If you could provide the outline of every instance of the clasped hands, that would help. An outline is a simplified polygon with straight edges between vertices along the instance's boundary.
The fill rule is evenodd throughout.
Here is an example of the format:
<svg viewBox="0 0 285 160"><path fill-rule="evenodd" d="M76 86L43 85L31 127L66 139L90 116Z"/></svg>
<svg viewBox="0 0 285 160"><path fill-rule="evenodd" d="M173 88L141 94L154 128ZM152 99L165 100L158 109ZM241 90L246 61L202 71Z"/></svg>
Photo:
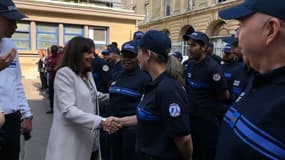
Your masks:
<svg viewBox="0 0 285 160"><path fill-rule="evenodd" d="M109 116L111 117L106 118L106 119L103 123L102 121L102 126L103 130L109 133L110 134L114 133L120 129L123 128L123 124L120 118Z"/></svg>
<svg viewBox="0 0 285 160"><path fill-rule="evenodd" d="M3 56L0 56L0 71L4 69L9 66L12 61L13 61L15 57L17 52L16 49L12 48L14 49L12 49L7 53Z"/></svg>

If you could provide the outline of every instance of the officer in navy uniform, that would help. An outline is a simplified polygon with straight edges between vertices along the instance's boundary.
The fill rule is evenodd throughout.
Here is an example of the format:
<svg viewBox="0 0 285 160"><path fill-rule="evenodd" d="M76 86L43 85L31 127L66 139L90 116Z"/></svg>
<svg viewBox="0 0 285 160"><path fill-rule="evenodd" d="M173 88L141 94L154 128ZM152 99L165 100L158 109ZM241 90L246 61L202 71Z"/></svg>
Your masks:
<svg viewBox="0 0 285 160"><path fill-rule="evenodd" d="M214 44L211 42L209 42L207 49L207 55L212 58L219 64L221 64L222 60L223 59L219 56L213 53L214 51Z"/></svg>
<svg viewBox="0 0 285 160"><path fill-rule="evenodd" d="M108 58L110 63L112 76L112 80L116 80L115 77L117 77L117 73L118 74L123 70L122 67L120 56L120 50L118 48L113 46L114 47L110 47L107 51Z"/></svg>
<svg viewBox="0 0 285 160"><path fill-rule="evenodd" d="M115 81L113 81L111 86L109 90L110 96L110 101L111 115L118 117L123 117L137 114L136 113L136 107L140 101L144 91L145 86L150 80L150 78L145 72L141 71L138 65L137 54L138 41L133 40L123 44L121 52L122 54L122 62L123 70L118 74L114 77ZM111 135L112 160L135 160L135 149L136 129L135 125L130 127L125 127L117 132Z"/></svg>
<svg viewBox="0 0 285 160"><path fill-rule="evenodd" d="M224 19L236 19L240 21L240 30L238 34L239 43L244 59L257 73L250 77L247 87L226 114L221 128L219 140L217 148L216 160L252 160L285 159L285 127L284 129L285 97L284 93L285 87L285 47L284 43L285 35L285 1L277 0L245 0L243 3L228 9L219 12L220 17Z"/></svg>
<svg viewBox="0 0 285 160"><path fill-rule="evenodd" d="M235 56L232 52L232 48L230 44L226 44L223 50L224 53L222 62L221 63L221 67L223 71L225 77L227 81L229 92L232 93L233 87L233 77L235 76L233 72L236 68L238 66L238 62L236 61L235 60Z"/></svg>
<svg viewBox="0 0 285 160"><path fill-rule="evenodd" d="M95 54L95 58L92 61L92 74L96 84L97 90L104 93L107 93L112 80L111 70L110 67L106 61L98 56L99 55ZM106 50L101 51L104 52L106 52Z"/></svg>
<svg viewBox="0 0 285 160"><path fill-rule="evenodd" d="M93 78L95 82L97 90L103 93L108 93L109 86L111 85L112 80L111 69L108 64L104 59L100 57L95 53L95 57L92 61L92 72ZM102 159L107 160L111 160L111 156L110 155L111 151L110 148L110 140L109 136L105 131L101 130L100 131L100 139L101 153ZM109 103L101 103L100 106L99 111L101 116L106 117L110 115L110 112ZM102 53L102 54L106 54L107 50L103 50Z"/></svg>
<svg viewBox="0 0 285 160"><path fill-rule="evenodd" d="M189 48L188 48L192 58L188 63L188 67L186 71L184 71L185 76L187 85L187 91L190 104L190 108L191 114L190 118L191 122L191 127L193 142L193 160L210 160L214 159L217 133L219 122L218 124L217 114L225 110L227 108L223 103L230 101L230 95L227 89L227 85L221 68L219 64L213 59L206 54L207 46L209 42L207 35L201 32L194 32L191 34L186 34L182 37L187 41Z"/></svg>
<svg viewBox="0 0 285 160"><path fill-rule="evenodd" d="M192 142L190 133L189 114L187 95L183 86L183 81L179 82L176 78L183 75L176 75L175 69L178 67L166 64L177 64L172 62L176 60L172 57L168 55L171 48L171 40L164 32L153 30L146 32L144 36L140 41L140 45L138 51L138 59L142 70L146 71L151 75L152 81L147 86L143 97L137 108L137 118L138 122L137 139L137 144L138 160L180 160L184 159L190 160L192 156Z"/></svg>

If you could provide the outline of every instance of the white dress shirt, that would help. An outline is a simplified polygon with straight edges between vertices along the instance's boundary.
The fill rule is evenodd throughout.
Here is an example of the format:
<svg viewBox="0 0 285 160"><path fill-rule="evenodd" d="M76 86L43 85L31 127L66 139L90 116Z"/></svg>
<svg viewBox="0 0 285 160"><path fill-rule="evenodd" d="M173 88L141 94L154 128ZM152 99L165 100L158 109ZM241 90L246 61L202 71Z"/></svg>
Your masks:
<svg viewBox="0 0 285 160"><path fill-rule="evenodd" d="M4 114L8 114L12 113L16 111L20 111L22 115L22 119L24 118L31 117L32 115L31 111L26 98L22 82L22 77L21 70L19 62L18 53L17 55L13 62L5 69L1 71L0 72L0 107L4 112ZM14 44L10 38L2 38L0 41L0 55L3 55L9 52L12 48L16 48L15 44Z"/></svg>

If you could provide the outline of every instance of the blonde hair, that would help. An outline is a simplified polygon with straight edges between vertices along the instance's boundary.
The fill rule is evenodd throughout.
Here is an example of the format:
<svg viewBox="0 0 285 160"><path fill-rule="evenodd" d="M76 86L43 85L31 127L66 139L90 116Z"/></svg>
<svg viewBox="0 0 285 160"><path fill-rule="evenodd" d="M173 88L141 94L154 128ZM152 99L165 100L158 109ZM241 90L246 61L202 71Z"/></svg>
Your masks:
<svg viewBox="0 0 285 160"><path fill-rule="evenodd" d="M162 64L166 64L167 68L166 67L166 72L173 78L177 80L179 82L184 86L185 86L185 81L183 75L183 69L182 65L177 59L172 56L170 56L167 54L170 52L170 48L165 54L165 55L158 54L150 50L149 50L153 59L158 63ZM142 47L141 48L144 53L147 53L148 50L146 48ZM169 56L165 56L166 55L167 55Z"/></svg>
<svg viewBox="0 0 285 160"><path fill-rule="evenodd" d="M172 56L168 56L167 67L167 73L177 80L184 86L185 86L185 80L183 76L183 69L182 65L179 60Z"/></svg>

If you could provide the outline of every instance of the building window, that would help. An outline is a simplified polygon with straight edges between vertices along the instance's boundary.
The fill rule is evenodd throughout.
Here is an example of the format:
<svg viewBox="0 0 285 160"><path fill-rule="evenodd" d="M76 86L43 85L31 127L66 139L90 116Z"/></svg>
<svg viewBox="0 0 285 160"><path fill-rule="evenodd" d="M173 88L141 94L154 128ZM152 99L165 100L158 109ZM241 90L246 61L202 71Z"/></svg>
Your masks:
<svg viewBox="0 0 285 160"><path fill-rule="evenodd" d="M15 43L18 49L23 50L29 50L31 49L30 32L30 24L28 23L22 22L18 22L17 25L17 29L15 33L13 34L12 39Z"/></svg>
<svg viewBox="0 0 285 160"><path fill-rule="evenodd" d="M64 26L64 45L66 45L68 41L74 37L79 36L83 36L84 32L83 31L83 27L81 26L72 26L66 25L68 26Z"/></svg>
<svg viewBox="0 0 285 160"><path fill-rule="evenodd" d="M170 8L171 4L170 6L170 0L165 0L165 16L170 16Z"/></svg>
<svg viewBox="0 0 285 160"><path fill-rule="evenodd" d="M150 9L150 5L149 4L145 4L145 21L149 21L150 15L149 16L150 11L149 13Z"/></svg>
<svg viewBox="0 0 285 160"><path fill-rule="evenodd" d="M181 1L177 0L175 2L174 10L174 14L179 14L180 13L181 5L180 6Z"/></svg>
<svg viewBox="0 0 285 160"><path fill-rule="evenodd" d="M194 5L195 7L195 3L194 2L196 1L192 0L188 0L188 7L187 5L188 10L192 10L193 8Z"/></svg>
<svg viewBox="0 0 285 160"><path fill-rule="evenodd" d="M51 46L52 45L58 45L58 26L54 24L37 24L37 30L36 34L37 38L37 49L45 49Z"/></svg>
<svg viewBox="0 0 285 160"><path fill-rule="evenodd" d="M107 44L108 39L107 28L91 27L89 27L89 38L93 39L95 44L95 47L101 52L104 46L108 45Z"/></svg>
<svg viewBox="0 0 285 160"><path fill-rule="evenodd" d="M226 1L228 0L217 0L217 3L221 3Z"/></svg>
<svg viewBox="0 0 285 160"><path fill-rule="evenodd" d="M199 7L207 7L208 3L208 1L206 0L200 0L199 3Z"/></svg>

